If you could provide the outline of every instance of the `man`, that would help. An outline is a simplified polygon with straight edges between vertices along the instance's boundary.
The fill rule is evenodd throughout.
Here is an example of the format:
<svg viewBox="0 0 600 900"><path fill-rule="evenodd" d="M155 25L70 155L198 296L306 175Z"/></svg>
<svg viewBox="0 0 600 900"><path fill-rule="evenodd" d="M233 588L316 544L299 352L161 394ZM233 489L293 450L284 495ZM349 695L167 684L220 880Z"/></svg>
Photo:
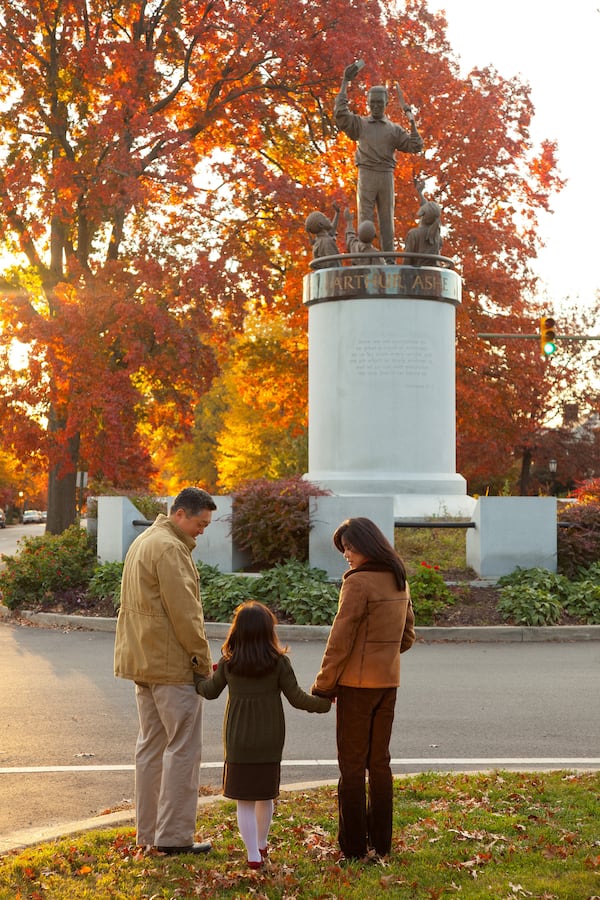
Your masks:
<svg viewBox="0 0 600 900"><path fill-rule="evenodd" d="M155 847L168 854L209 852L211 843L194 843L200 771L202 728L202 700L194 689L194 673L207 677L212 669L211 654L205 632L197 569L191 554L197 538L210 523L216 505L208 492L189 486L177 494L168 516L161 514L149 528L134 540L125 558L121 591L121 605L117 622L114 660L115 676L134 680L139 721L139 732L136 747L136 820L138 845Z"/></svg>
<svg viewBox="0 0 600 900"><path fill-rule="evenodd" d="M389 98L386 86L375 86L370 89L367 98L370 116L361 116L348 110L347 85L357 74L359 68L356 63L346 67L340 90L335 102L334 115L338 128L358 143L355 158L358 169L357 200L357 218L359 223L368 220L374 222L376 209L379 222L381 249L386 252L394 252L394 171L396 163L395 151L418 154L423 149L423 140L418 133L412 112L409 116L411 124L410 133L392 122L384 115Z"/></svg>

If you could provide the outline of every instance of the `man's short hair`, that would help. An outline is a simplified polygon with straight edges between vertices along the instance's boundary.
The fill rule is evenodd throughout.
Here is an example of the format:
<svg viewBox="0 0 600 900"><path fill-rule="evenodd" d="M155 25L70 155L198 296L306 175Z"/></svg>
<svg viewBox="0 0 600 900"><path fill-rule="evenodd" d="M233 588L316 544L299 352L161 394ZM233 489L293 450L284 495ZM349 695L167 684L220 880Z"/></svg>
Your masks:
<svg viewBox="0 0 600 900"><path fill-rule="evenodd" d="M179 509L183 509L189 517L197 515L203 510L216 510L217 506L210 494L204 490L196 487L188 487L181 490L175 498L171 507L171 512L175 512Z"/></svg>
<svg viewBox="0 0 600 900"><path fill-rule="evenodd" d="M389 95L387 87L384 85L376 85L371 87L368 91L367 95L367 99L370 100L373 94L384 94L386 104L389 100Z"/></svg>

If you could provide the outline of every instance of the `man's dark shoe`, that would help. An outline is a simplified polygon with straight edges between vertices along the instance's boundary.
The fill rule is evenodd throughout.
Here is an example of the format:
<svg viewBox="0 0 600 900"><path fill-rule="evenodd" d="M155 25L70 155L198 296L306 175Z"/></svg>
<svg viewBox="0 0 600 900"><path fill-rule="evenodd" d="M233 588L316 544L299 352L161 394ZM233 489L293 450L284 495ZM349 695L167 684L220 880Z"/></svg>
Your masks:
<svg viewBox="0 0 600 900"><path fill-rule="evenodd" d="M157 850L168 855L189 854L201 854L209 852L212 848L211 842L206 842L198 843L196 842L191 845L183 846L158 846Z"/></svg>

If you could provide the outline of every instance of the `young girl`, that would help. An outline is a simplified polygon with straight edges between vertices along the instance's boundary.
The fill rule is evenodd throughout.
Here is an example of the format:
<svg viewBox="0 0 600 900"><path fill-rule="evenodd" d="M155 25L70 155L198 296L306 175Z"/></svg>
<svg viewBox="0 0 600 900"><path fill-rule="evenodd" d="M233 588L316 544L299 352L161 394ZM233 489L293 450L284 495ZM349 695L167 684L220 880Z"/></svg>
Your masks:
<svg viewBox="0 0 600 900"><path fill-rule="evenodd" d="M285 649L280 645L275 632L276 618L267 607L255 601L248 601L237 608L215 672L210 678L195 677L197 692L207 699L216 699L228 685L229 693L223 725L225 760L223 782L223 795L237 801L237 816L239 829L247 850L249 868L260 869L267 856L267 838L273 814L273 800L279 795L280 767L285 735L285 723L281 695L282 691L292 706L312 712L323 713L329 711L332 702L327 698L312 696L300 688Z"/></svg>
<svg viewBox="0 0 600 900"><path fill-rule="evenodd" d="M337 224L339 219L339 206L334 204L335 215L331 221L320 211L314 211L309 214L304 225L312 244L313 256L315 260L321 257L336 256L339 252L336 241ZM325 263L313 265L313 269L328 267L341 267L341 262L337 260L331 260Z"/></svg>

